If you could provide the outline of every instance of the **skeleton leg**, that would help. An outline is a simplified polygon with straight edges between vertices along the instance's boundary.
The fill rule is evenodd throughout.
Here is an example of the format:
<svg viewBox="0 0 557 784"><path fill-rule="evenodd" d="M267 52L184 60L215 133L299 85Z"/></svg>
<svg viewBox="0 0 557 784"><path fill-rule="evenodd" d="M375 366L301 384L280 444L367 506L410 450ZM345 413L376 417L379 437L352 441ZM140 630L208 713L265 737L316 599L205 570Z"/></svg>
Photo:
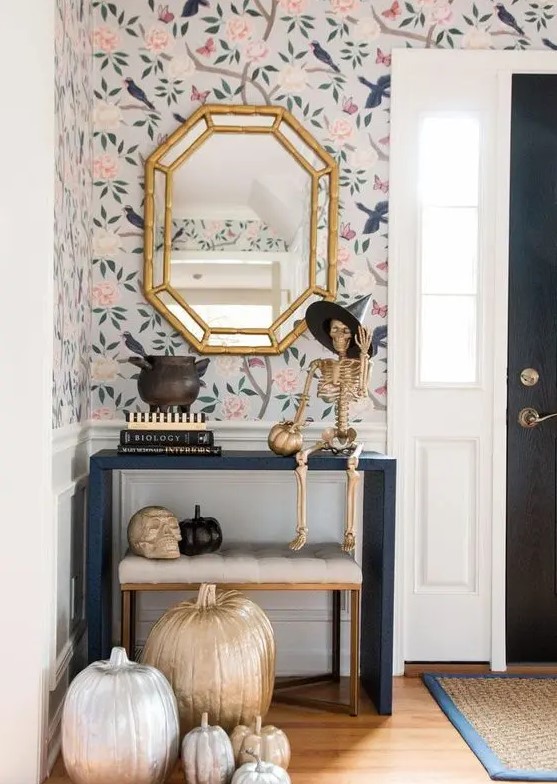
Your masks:
<svg viewBox="0 0 557 784"><path fill-rule="evenodd" d="M352 552L355 548L354 519L355 521L355 505L356 489L362 475L356 470L359 462L359 456L363 448L363 444L358 444L352 455L348 458L347 473L346 520L345 518L344 538L342 546L342 550L346 552Z"/></svg>
<svg viewBox="0 0 557 784"><path fill-rule="evenodd" d="M307 520L307 473L308 469L307 465L308 455L323 448L324 442L320 442L308 449L300 451L295 455L298 466L295 471L297 486L297 513L296 536L289 544L289 548L293 550L298 550L302 548L306 542L308 533Z"/></svg>

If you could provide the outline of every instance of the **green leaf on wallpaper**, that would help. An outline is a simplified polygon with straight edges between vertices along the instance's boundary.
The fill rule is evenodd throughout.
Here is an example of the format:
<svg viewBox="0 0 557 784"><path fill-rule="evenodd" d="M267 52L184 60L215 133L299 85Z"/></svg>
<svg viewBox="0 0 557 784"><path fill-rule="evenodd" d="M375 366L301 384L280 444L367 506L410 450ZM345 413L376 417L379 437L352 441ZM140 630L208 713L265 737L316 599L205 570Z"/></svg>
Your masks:
<svg viewBox="0 0 557 784"><path fill-rule="evenodd" d="M214 412L216 408L216 404L214 405L202 408L202 412L205 413L212 413Z"/></svg>
<svg viewBox="0 0 557 784"><path fill-rule="evenodd" d="M231 3L231 7L232 13L236 14L234 15L239 15L238 9L234 3Z"/></svg>
<svg viewBox="0 0 557 784"><path fill-rule="evenodd" d="M241 391L240 389L241 393L242 393L248 396L257 396L257 393L253 390L249 388L243 388Z"/></svg>
<svg viewBox="0 0 557 784"><path fill-rule="evenodd" d="M260 17L261 15L259 12L254 9L248 9L247 12L247 14L253 17Z"/></svg>
<svg viewBox="0 0 557 784"><path fill-rule="evenodd" d="M214 89L213 92L216 98L220 100L224 100L225 98L225 94L220 91L216 89Z"/></svg>
<svg viewBox="0 0 557 784"><path fill-rule="evenodd" d="M213 394L215 398L218 398L219 392L217 387L215 383L213 385Z"/></svg>
<svg viewBox="0 0 557 784"><path fill-rule="evenodd" d="M281 409L281 412L283 412L290 406L291 402L292 401L286 400L288 401L285 401Z"/></svg>

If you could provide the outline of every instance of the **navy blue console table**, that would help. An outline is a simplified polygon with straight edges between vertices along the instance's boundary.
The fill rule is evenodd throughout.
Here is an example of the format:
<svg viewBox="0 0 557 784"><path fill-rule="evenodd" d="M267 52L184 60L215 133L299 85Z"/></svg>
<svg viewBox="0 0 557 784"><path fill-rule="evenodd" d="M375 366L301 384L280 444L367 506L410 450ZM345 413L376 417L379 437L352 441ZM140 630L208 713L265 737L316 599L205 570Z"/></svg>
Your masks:
<svg viewBox="0 0 557 784"><path fill-rule="evenodd" d="M396 461L379 453L365 452L360 455L358 470L363 472L363 518L362 567L363 572L360 659L361 684L373 701L379 714L390 714L392 709L393 596L394 584L395 486ZM158 455L118 455L115 450L102 450L90 458L88 527L87 532L87 611L89 661L109 658L112 641L112 472L123 470L195 470L294 471L296 463L294 458L279 457L268 451L223 451L222 457ZM317 453L309 457L309 470L324 471L345 471L346 458L325 453Z"/></svg>

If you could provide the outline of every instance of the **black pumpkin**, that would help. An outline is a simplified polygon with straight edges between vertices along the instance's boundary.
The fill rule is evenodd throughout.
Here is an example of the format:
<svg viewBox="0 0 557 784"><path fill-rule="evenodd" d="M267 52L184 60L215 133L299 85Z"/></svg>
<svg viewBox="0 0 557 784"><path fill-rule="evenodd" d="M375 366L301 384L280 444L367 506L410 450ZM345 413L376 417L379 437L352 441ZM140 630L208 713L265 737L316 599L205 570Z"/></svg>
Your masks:
<svg viewBox="0 0 557 784"><path fill-rule="evenodd" d="M200 505L195 505L195 515L193 519L185 519L179 523L182 538L179 544L179 549L182 554L190 556L214 552L218 550L222 543L222 533L221 528L217 520L211 517L200 517Z"/></svg>

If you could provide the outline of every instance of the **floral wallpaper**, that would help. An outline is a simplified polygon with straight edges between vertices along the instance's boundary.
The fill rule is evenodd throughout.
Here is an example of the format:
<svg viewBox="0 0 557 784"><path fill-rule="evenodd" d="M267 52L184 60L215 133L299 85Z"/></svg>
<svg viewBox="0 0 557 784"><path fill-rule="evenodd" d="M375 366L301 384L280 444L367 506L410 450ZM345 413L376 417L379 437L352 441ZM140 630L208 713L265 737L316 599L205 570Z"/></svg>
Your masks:
<svg viewBox="0 0 557 784"><path fill-rule="evenodd" d="M287 251L288 249L284 240L278 236L274 229L261 221L253 220L220 220L183 219L182 221L173 221L172 238L172 247L176 250L191 250L216 251L225 248L240 252L251 251Z"/></svg>
<svg viewBox="0 0 557 784"><path fill-rule="evenodd" d="M55 53L56 84L55 91L55 114L57 147L55 167L54 323L53 327L54 355L52 428L88 420L90 407L90 375L91 315L90 292L91 263L92 185L91 169L92 153L92 52L91 48L92 10L88 0L56 0Z"/></svg>
<svg viewBox="0 0 557 784"><path fill-rule="evenodd" d="M275 104L286 106L338 160L341 172L339 270L339 300L349 303L365 294L373 294L368 323L373 329L385 326L387 319L390 64L392 47L509 48L556 48L557 28L553 2L509 0L497 4L487 0L245 0L94 0L94 190L93 266L92 417L99 419L121 417L123 408L142 408L122 334L126 330L151 353L188 353L189 347L145 302L141 293L142 255L142 168L145 157L186 117L204 102ZM216 419L274 419L293 415L309 361L323 352L307 333L281 357L212 357L195 410L204 410ZM385 408L387 386L386 347L383 340L373 366L369 400L354 407L356 418L366 419ZM314 397L307 411L314 420L330 417L330 406Z"/></svg>

